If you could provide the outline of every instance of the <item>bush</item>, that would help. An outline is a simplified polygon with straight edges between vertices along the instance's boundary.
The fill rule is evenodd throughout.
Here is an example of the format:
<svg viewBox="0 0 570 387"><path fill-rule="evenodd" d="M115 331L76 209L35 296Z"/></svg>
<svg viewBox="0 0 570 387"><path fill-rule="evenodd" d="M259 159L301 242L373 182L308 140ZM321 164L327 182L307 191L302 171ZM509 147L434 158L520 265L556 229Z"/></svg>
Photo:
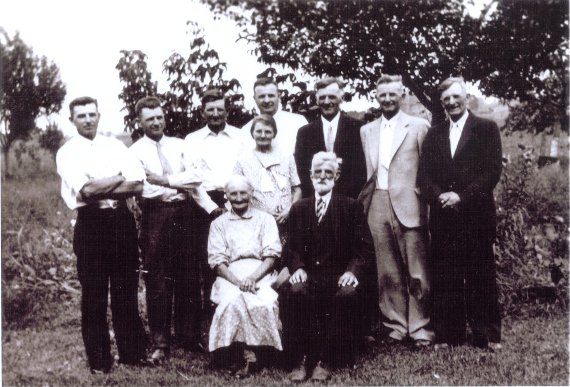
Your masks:
<svg viewBox="0 0 570 387"><path fill-rule="evenodd" d="M500 301L505 314L519 313L525 305L534 304L538 306L538 311L560 306L567 309L568 247L568 163L561 163L538 169L533 148L520 144L518 150L505 157L502 177L496 191L497 199L497 238L495 249L497 258Z"/></svg>

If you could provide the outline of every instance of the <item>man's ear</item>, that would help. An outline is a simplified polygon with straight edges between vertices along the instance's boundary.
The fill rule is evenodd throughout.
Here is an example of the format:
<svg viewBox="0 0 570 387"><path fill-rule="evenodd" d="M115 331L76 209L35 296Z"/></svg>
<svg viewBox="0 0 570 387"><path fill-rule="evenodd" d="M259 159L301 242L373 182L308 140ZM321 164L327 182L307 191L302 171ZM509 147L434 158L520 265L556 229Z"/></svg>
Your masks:
<svg viewBox="0 0 570 387"><path fill-rule="evenodd" d="M73 117L71 116L70 115L69 120L72 124L73 122Z"/></svg>

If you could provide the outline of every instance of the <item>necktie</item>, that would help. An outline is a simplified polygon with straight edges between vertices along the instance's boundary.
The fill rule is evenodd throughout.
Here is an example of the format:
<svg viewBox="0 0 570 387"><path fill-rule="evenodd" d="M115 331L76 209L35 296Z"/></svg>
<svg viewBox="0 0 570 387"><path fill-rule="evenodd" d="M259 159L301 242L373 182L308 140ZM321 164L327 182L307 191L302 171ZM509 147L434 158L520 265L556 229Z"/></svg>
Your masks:
<svg viewBox="0 0 570 387"><path fill-rule="evenodd" d="M320 223L325 213L325 203L322 198L319 198L318 202L317 203L317 215L318 223Z"/></svg>
<svg viewBox="0 0 570 387"><path fill-rule="evenodd" d="M328 152L332 152L334 147L334 143L333 132L332 124L330 124L328 129L326 143L326 148Z"/></svg>
<svg viewBox="0 0 570 387"><path fill-rule="evenodd" d="M169 164L161 149L161 144L157 142L157 151L160 162L162 167L163 173L163 175L168 175L173 173L172 169Z"/></svg>

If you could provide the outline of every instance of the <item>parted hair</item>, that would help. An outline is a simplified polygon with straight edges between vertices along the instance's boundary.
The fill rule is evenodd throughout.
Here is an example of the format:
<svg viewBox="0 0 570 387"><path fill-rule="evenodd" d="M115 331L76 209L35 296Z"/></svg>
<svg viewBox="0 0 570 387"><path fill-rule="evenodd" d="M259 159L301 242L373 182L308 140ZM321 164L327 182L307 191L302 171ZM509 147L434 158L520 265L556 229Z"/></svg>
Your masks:
<svg viewBox="0 0 570 387"><path fill-rule="evenodd" d="M210 89L204 92L201 97L201 107L205 107L206 103L216 101L222 99L224 100L224 104L227 109L228 105L228 101L225 96L221 89L213 88L215 89Z"/></svg>
<svg viewBox="0 0 570 387"><path fill-rule="evenodd" d="M79 97L72 100L69 105L70 117L73 117L73 111L75 106L82 106L90 104L94 104L98 109L98 103L96 99L88 96L82 96L84 97Z"/></svg>
<svg viewBox="0 0 570 387"><path fill-rule="evenodd" d="M262 123L271 126L273 130L275 137L277 134L277 127L275 119L270 115L266 114L260 114L253 119L252 122L250 130L251 135L253 136L253 132L255 127L258 123Z"/></svg>
<svg viewBox="0 0 570 387"><path fill-rule="evenodd" d="M437 89L441 97L442 92L446 90L454 84L456 83L460 85L463 91L466 93L466 85L463 77L449 77L441 82L438 86Z"/></svg>
<svg viewBox="0 0 570 387"><path fill-rule="evenodd" d="M336 83L339 87L341 90L344 86L344 82L338 78L334 77L327 77L322 79L321 79L315 83L315 90L319 90L325 88L330 85L334 83Z"/></svg>
<svg viewBox="0 0 570 387"><path fill-rule="evenodd" d="M381 84L385 84L389 83L396 82L402 83L402 76L400 75L396 75L384 74L377 80L376 85L376 87Z"/></svg>
<svg viewBox="0 0 570 387"><path fill-rule="evenodd" d="M144 108L153 109L160 107L161 107L161 103L160 99L154 96L147 96L138 100L135 105L135 112L138 117L141 113Z"/></svg>
<svg viewBox="0 0 570 387"><path fill-rule="evenodd" d="M278 87L278 86L276 82L273 78L267 77L258 77L254 83L253 87L254 91L257 86L265 86L271 84L275 85L277 89Z"/></svg>

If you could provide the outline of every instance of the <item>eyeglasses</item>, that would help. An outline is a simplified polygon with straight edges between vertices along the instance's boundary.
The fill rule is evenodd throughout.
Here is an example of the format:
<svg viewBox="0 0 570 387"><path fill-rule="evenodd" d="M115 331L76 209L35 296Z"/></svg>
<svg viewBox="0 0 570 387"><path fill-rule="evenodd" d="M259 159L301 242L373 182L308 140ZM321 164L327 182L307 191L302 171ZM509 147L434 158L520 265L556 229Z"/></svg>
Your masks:
<svg viewBox="0 0 570 387"><path fill-rule="evenodd" d="M312 172L312 176L315 177L323 177L323 173L324 175L324 177L328 179L332 179L334 177L335 173L334 171L330 170L317 169L313 171Z"/></svg>

